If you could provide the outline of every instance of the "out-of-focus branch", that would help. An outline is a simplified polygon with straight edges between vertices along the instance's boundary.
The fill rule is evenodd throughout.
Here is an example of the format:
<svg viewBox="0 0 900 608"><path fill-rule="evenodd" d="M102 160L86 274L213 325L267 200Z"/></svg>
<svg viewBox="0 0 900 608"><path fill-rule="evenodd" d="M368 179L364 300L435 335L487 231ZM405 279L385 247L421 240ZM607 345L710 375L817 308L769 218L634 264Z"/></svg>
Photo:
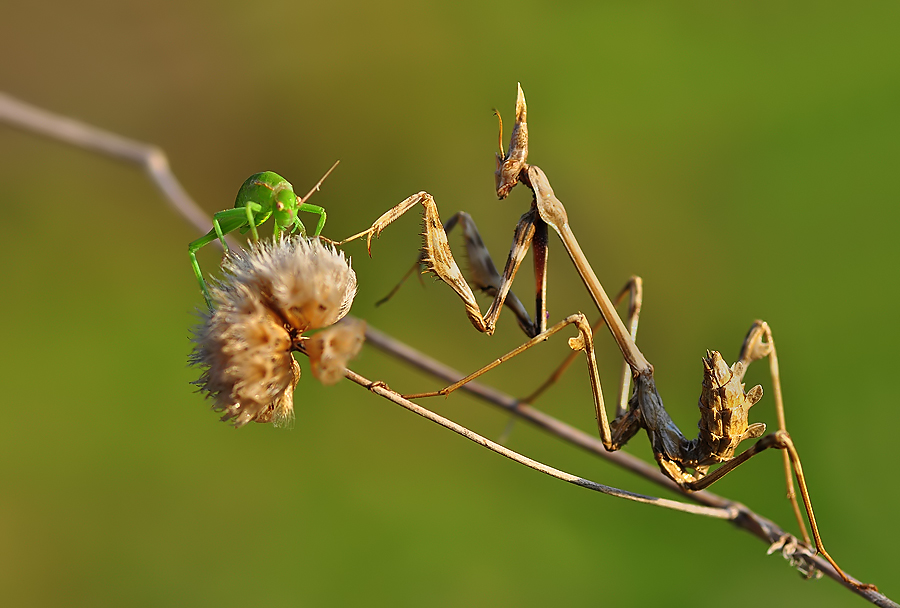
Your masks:
<svg viewBox="0 0 900 608"><path fill-rule="evenodd" d="M153 182L176 211L203 235L209 230L211 223L208 215L186 192L171 170L167 157L158 147L126 138L71 118L52 113L17 99L0 91L0 120L8 125L83 149L121 160L136 164L143 168ZM229 246L237 246L237 242L226 236Z"/></svg>

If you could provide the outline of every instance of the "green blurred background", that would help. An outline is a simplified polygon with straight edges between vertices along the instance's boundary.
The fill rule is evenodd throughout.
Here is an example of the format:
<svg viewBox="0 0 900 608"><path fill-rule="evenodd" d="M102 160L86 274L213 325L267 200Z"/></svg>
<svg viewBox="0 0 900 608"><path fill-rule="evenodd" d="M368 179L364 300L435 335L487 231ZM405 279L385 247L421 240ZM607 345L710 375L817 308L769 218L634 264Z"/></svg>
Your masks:
<svg viewBox="0 0 900 608"><path fill-rule="evenodd" d="M898 154L900 83L897 3L831 7L822 3L509 3L105 2L32 2L5 3L0 28L0 88L38 105L164 148L184 185L210 213L231 206L240 183L254 171L277 170L305 192L337 158L343 162L313 201L329 210L325 234L337 239L365 228L383 211L419 189L433 193L445 217L461 208L473 213L499 265L530 196L523 190L499 203L492 191L497 107L511 121L517 80L528 98L532 161L547 172L601 280L614 292L634 272L646 280L640 340L674 419L693 437L704 349L718 349L732 362L753 319L765 318L774 329L782 367L789 428L800 449L826 546L847 571L897 597L896 438ZM830 580L806 582L756 539L724 523L627 503L587 492L519 467L346 382L324 389L306 373L297 391L294 429L255 425L237 431L222 423L188 383L198 373L186 367L189 329L201 300L184 248L197 234L169 208L140 170L0 126L0 207L4 212L2 398L0 522L0 590L7 606L332 605L717 605L845 605L856 601ZM504 315L494 338L474 332L448 287L410 281L388 305L373 308L415 259L420 219L415 212L387 229L368 260L361 245L348 246L361 285L354 314L459 368L473 369L523 340L512 318ZM656 495L659 489L520 423L509 438L510 447L586 478ZM712 488L795 530L775 454L766 454ZM531 391L567 349L560 338L491 374L490 383L518 395ZM586 431L596 432L586 379L580 363L538 406ZM550 280L550 318L594 309L554 236ZM409 393L438 385L373 349L364 349L354 369ZM491 438L502 434L508 417L461 394L429 405ZM611 387L618 356L606 331L598 337L603 377ZM770 397L752 411L774 428ZM643 433L627 450L650 460ZM217 252L208 247L200 263L214 269ZM769 386L764 364L748 380Z"/></svg>

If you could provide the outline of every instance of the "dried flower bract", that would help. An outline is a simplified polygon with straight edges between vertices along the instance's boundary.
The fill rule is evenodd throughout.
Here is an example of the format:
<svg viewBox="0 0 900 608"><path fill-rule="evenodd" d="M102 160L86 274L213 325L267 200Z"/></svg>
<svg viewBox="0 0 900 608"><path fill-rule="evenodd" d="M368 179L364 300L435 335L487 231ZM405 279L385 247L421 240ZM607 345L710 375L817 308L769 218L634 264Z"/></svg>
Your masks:
<svg viewBox="0 0 900 608"><path fill-rule="evenodd" d="M365 336L366 324L364 320L352 319L346 319L335 325L319 332L304 343L304 347L309 357L313 374L323 385L333 385L343 378L346 371L347 362L358 354L362 346Z"/></svg>
<svg viewBox="0 0 900 608"><path fill-rule="evenodd" d="M293 414L293 393L300 377L300 368L291 353L306 331L330 326L345 316L349 310L356 292L356 276L343 254L321 244L319 240L296 237L281 237L252 244L249 249L229 251L222 263L223 277L211 286L210 293L215 309L205 313L203 323L193 331L195 346L190 362L204 369L196 385L215 401L213 409L224 412L222 420L232 420L237 428L251 421L283 423L290 420Z"/></svg>

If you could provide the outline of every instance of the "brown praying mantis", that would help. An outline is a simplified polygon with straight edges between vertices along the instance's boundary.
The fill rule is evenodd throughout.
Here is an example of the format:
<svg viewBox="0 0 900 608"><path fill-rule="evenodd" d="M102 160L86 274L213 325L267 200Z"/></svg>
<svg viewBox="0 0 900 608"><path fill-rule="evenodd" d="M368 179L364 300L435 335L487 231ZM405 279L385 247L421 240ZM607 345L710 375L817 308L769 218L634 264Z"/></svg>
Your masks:
<svg viewBox="0 0 900 608"><path fill-rule="evenodd" d="M576 325L580 335L568 341L572 350L583 352L587 361L599 433L606 449L613 452L624 446L640 429L645 429L661 471L687 493L706 488L760 452L773 448L783 450L788 494L806 544L820 553L847 583L859 589L877 589L849 578L825 550L819 533L800 459L785 423L778 362L772 333L767 323L756 320L745 337L738 361L729 367L718 352L709 350L703 360L704 376L699 404L701 415L698 438L687 439L667 413L654 381L654 369L635 343L642 298L641 279L635 276L616 297L617 302L630 294L627 324L621 319L574 236L565 209L540 167L528 164L528 138L525 96L518 86L516 118L507 152L502 149L502 121L495 190L501 200L520 182L534 193L531 208L520 218L502 276L498 273L470 215L460 211L443 226L433 197L424 191L414 194L379 217L369 229L345 239L342 244L366 235L370 255L372 237L419 203L424 207L424 244L420 260L428 270L450 286L464 302L468 318L478 331L491 335L504 303L512 310L529 341L455 383L435 392L405 395L406 399L445 395L571 325ZM592 328L583 313L572 314L550 328L546 328L546 263L548 247L548 225L556 231L625 359L615 419L608 421L594 352ZM760 385L745 392L742 380L750 363L768 357L779 429L765 436L766 424L748 422L748 410L763 397ZM462 227L470 264L472 285L494 297L486 313L482 313L450 250L446 234L458 223ZM536 283L535 312L533 320L510 289L521 262L532 246ZM808 531L795 493L792 471L796 478L812 535ZM752 447L735 456L739 444L748 439L759 439ZM629 399L627 390L633 381L633 390ZM722 465L710 474L710 466Z"/></svg>

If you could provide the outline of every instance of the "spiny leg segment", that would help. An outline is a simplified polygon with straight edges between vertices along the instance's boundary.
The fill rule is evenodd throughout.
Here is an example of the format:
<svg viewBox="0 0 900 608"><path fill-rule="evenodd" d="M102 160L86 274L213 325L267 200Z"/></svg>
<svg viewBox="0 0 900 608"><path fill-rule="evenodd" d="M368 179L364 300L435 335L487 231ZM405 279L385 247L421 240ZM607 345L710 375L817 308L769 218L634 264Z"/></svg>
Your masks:
<svg viewBox="0 0 900 608"><path fill-rule="evenodd" d="M498 275L486 251L482 254L477 253L477 244L484 248L476 229L467 214L454 216L448 224L450 228L459 220L463 225L468 244L475 244L474 248L470 247L470 263L475 273L475 283L481 290L494 294L494 298L486 313L482 314L471 288L463 276L454 258L447 239L447 231L441 222L435 201L431 195L423 191L409 197L379 217L370 228L341 241L341 245L365 236L367 240L367 249L371 255L371 239L379 236L383 229L418 204L423 205L425 241L423 247L421 261L427 269L452 288L464 303L467 316L474 327L482 333L493 334L497 319L508 296L513 279L533 240L536 232L535 225L539 220L533 212L525 213L517 225L510 253L502 276ZM530 321L521 304L513 305L522 328L531 336L536 335L546 315L542 292L536 299L535 322ZM541 264L547 258L543 254Z"/></svg>
<svg viewBox="0 0 900 608"><path fill-rule="evenodd" d="M459 211L446 220L443 227L448 238L455 227L460 225L468 263L468 282L473 291L479 291L495 299L502 289L503 279L496 267L472 217L464 211ZM519 326L527 336L532 337L545 330L547 315L541 313L545 308L546 286L546 225L538 220L535 224L535 232L532 243L536 282L535 307L536 312L534 322L522 303L511 289L507 291L503 304L516 315ZM428 271L424 250L417 260L385 297L376 302L374 306L380 306L392 298L411 274L421 267ZM342 242L346 242L368 233L361 233Z"/></svg>

